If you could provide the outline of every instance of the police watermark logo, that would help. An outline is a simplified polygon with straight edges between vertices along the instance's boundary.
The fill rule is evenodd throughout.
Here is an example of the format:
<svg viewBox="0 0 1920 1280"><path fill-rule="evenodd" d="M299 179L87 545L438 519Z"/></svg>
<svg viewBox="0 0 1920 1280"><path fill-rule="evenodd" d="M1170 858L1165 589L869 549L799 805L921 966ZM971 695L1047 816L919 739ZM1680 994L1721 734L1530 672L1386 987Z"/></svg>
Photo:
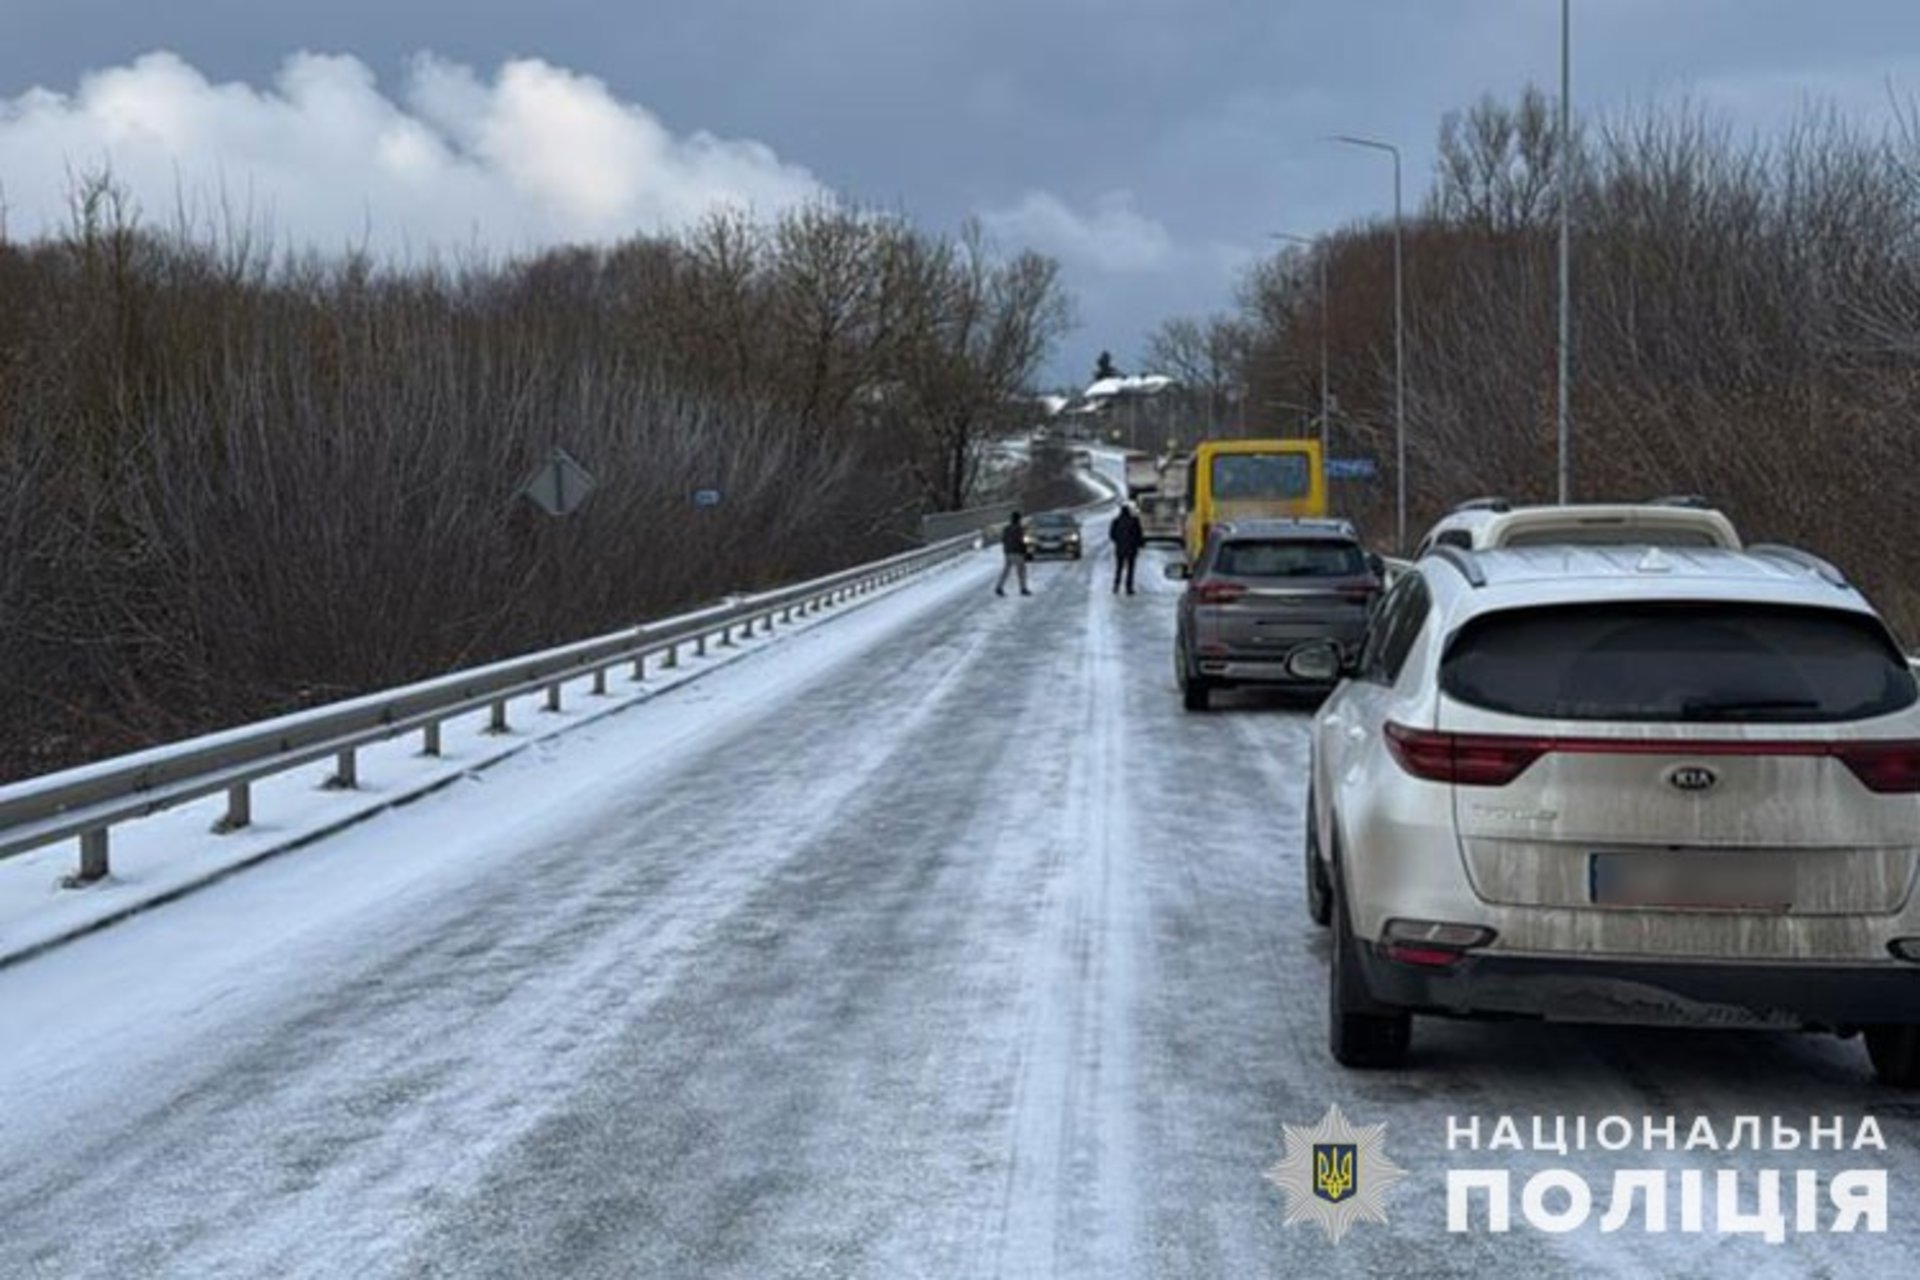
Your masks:
<svg viewBox="0 0 1920 1280"><path fill-rule="evenodd" d="M1317 1221L1331 1242L1336 1243L1359 1221L1386 1222L1384 1193L1406 1174L1384 1154L1385 1124L1358 1127L1349 1123L1337 1105L1332 1105L1319 1125L1311 1127L1284 1126L1286 1156L1266 1174L1267 1179L1285 1192L1288 1203L1285 1226L1309 1220Z"/></svg>

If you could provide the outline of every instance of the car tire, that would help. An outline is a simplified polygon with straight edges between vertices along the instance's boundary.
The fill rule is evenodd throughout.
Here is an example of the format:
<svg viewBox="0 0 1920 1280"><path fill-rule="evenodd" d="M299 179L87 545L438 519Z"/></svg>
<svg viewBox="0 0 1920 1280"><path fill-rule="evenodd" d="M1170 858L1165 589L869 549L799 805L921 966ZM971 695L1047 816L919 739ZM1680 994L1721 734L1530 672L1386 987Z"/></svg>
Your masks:
<svg viewBox="0 0 1920 1280"><path fill-rule="evenodd" d="M1189 674L1182 683L1183 705L1188 712L1207 712L1211 705L1211 687L1209 682L1202 677Z"/></svg>
<svg viewBox="0 0 1920 1280"><path fill-rule="evenodd" d="M1175 654L1176 678L1183 696L1183 707L1190 712L1203 712L1209 709L1211 688L1206 679L1193 671L1189 662L1184 640L1179 638L1176 642Z"/></svg>
<svg viewBox="0 0 1920 1280"><path fill-rule="evenodd" d="M1330 925L1332 917L1331 895L1319 849L1318 828L1315 804L1310 783L1306 812L1303 848L1306 880L1306 898L1309 915L1314 924L1324 927Z"/></svg>
<svg viewBox="0 0 1920 1280"><path fill-rule="evenodd" d="M1880 1082L1893 1088L1912 1089L1920 1088L1920 1025L1873 1025L1865 1029L1863 1039L1876 1076Z"/></svg>
<svg viewBox="0 0 1920 1280"><path fill-rule="evenodd" d="M1353 937L1338 875L1333 877L1331 911L1333 932L1329 982L1329 1049L1336 1062L1349 1069L1372 1070L1394 1069L1402 1066L1411 1042L1411 1013L1377 1004L1368 992L1360 968L1357 940Z"/></svg>

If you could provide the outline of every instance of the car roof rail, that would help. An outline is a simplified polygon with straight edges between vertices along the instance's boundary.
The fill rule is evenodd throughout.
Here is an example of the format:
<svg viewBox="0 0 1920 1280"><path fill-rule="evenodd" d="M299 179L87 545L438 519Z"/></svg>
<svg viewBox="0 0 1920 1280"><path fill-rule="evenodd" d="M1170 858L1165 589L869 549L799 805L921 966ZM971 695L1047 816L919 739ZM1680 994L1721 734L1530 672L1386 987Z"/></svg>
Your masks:
<svg viewBox="0 0 1920 1280"><path fill-rule="evenodd" d="M1850 584L1842 571L1828 561L1802 549L1780 544L1754 544L1744 548L1749 554L1788 562L1808 570L1833 586L1847 588Z"/></svg>
<svg viewBox="0 0 1920 1280"><path fill-rule="evenodd" d="M1444 560L1461 573L1469 585L1477 589L1486 586L1484 570L1473 553L1467 549L1449 544L1438 544L1428 550L1428 555Z"/></svg>
<svg viewBox="0 0 1920 1280"><path fill-rule="evenodd" d="M1506 497L1481 497L1462 502L1452 507L1450 513L1456 513L1472 511L1488 511L1500 513L1512 511L1512 503Z"/></svg>
<svg viewBox="0 0 1920 1280"><path fill-rule="evenodd" d="M1694 494L1673 494L1660 496L1648 499L1645 505L1677 507L1696 509L1711 509L1712 505L1704 495Z"/></svg>

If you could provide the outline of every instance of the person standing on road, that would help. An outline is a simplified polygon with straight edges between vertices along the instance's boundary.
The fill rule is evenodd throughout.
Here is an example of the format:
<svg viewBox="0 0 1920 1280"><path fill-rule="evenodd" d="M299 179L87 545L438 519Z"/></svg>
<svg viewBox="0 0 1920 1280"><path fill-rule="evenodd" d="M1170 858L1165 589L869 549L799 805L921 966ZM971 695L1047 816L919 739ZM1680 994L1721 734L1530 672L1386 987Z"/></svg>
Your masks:
<svg viewBox="0 0 1920 1280"><path fill-rule="evenodd" d="M1021 595L1031 595L1028 585L1027 564L1028 556L1024 524L1018 510L1012 512L1002 535L1002 546L1005 557L1003 568L995 589L996 595L1004 595L1008 576L1017 569Z"/></svg>
<svg viewBox="0 0 1920 1280"><path fill-rule="evenodd" d="M1118 594L1124 581L1127 594L1135 594L1135 570L1138 554L1144 543L1144 530L1132 503L1124 503L1110 526L1110 537L1115 557L1113 591Z"/></svg>

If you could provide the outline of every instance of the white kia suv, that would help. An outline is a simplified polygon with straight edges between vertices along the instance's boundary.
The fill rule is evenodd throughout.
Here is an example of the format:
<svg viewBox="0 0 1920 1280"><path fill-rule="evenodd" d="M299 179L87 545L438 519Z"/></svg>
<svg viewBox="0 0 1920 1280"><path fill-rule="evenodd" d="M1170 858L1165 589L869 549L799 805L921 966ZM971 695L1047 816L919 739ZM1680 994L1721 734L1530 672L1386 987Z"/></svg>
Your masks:
<svg viewBox="0 0 1920 1280"><path fill-rule="evenodd" d="M1459 505L1434 525L1418 545L1412 557L1416 560L1445 545L1474 550L1529 546L1576 544L1654 545L1680 547L1740 547L1741 539L1729 518L1699 498L1678 496L1634 504L1594 504L1517 506L1498 498L1479 499Z"/></svg>
<svg viewBox="0 0 1920 1280"><path fill-rule="evenodd" d="M1531 1017L1570 1021L1784 1026L1863 1034L1874 1068L1887 1084L1920 1087L1920 694L1912 668L1880 618L1832 566L1791 548L1706 549L1564 546L1473 552L1445 546L1411 566L1381 602L1353 677L1339 686L1314 719L1305 845L1310 913L1335 931L1329 1001L1331 1051L1346 1066L1397 1066L1408 1046L1412 1015Z"/></svg>

